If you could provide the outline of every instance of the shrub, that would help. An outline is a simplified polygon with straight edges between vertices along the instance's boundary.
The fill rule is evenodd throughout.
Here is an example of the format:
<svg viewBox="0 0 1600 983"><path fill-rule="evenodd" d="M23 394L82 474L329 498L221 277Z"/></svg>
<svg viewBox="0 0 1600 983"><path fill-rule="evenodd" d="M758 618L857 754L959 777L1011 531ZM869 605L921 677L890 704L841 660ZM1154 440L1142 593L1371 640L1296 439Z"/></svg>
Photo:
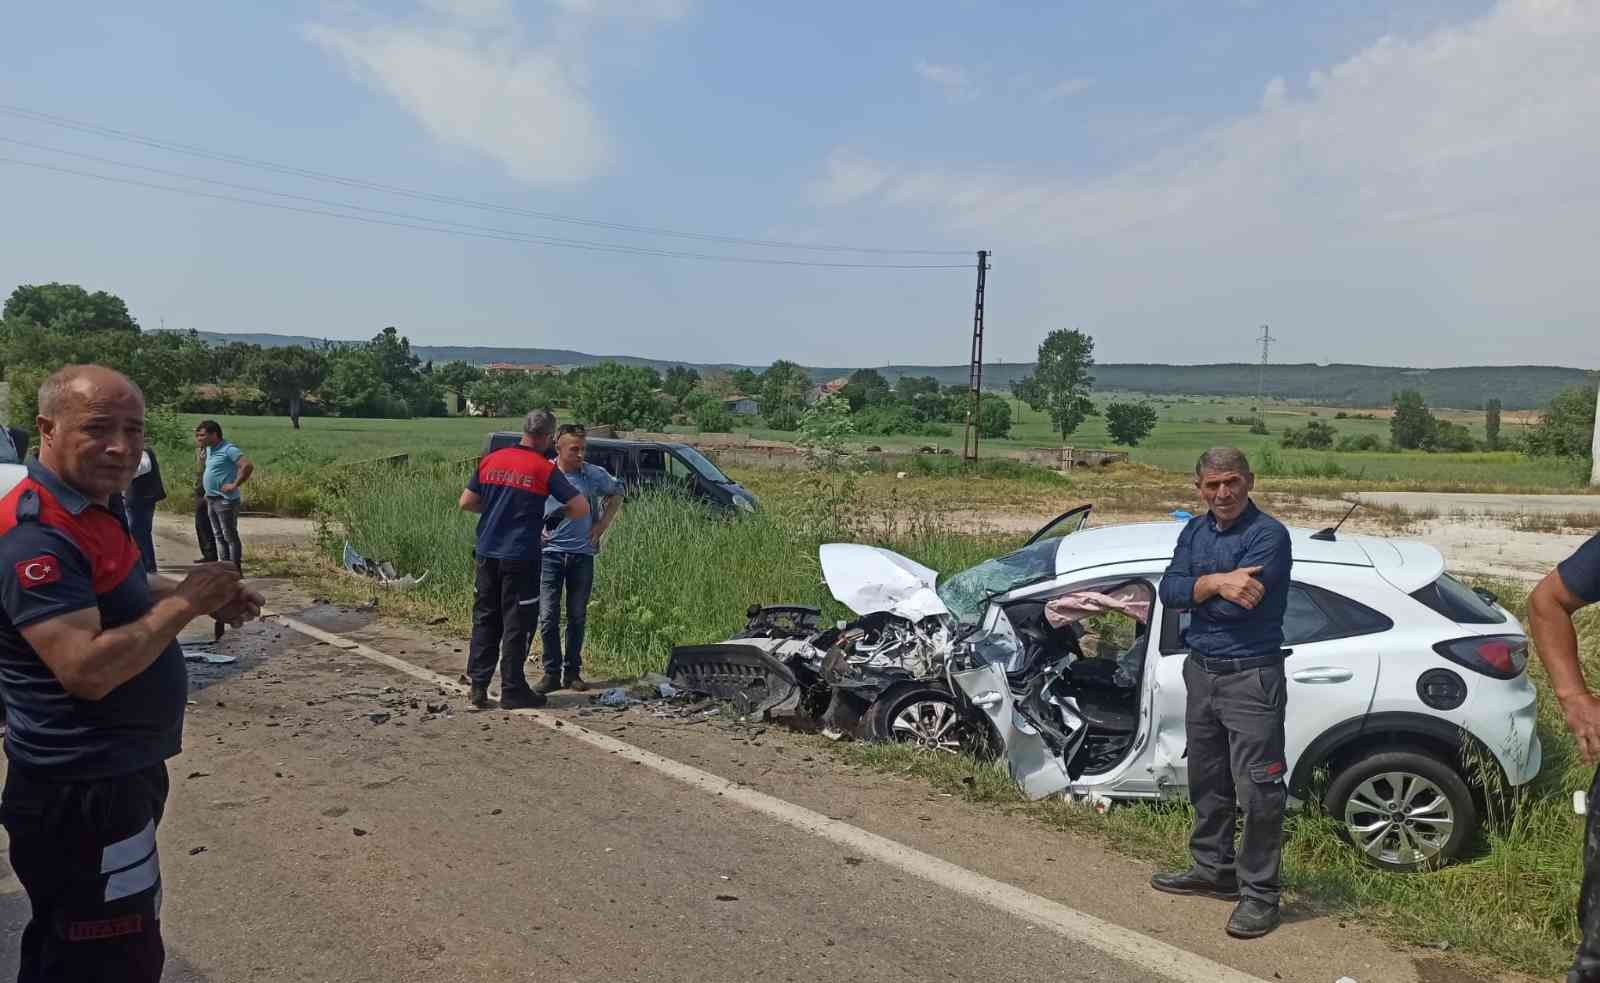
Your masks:
<svg viewBox="0 0 1600 983"><path fill-rule="evenodd" d="M1347 435L1340 439L1338 446L1339 452L1363 452L1382 451L1385 447L1384 441L1377 434Z"/></svg>
<svg viewBox="0 0 1600 983"><path fill-rule="evenodd" d="M1281 445L1286 448L1317 449L1327 449L1334 446L1337 436L1336 430L1328 423L1321 421L1310 421L1302 428L1288 428L1281 438Z"/></svg>

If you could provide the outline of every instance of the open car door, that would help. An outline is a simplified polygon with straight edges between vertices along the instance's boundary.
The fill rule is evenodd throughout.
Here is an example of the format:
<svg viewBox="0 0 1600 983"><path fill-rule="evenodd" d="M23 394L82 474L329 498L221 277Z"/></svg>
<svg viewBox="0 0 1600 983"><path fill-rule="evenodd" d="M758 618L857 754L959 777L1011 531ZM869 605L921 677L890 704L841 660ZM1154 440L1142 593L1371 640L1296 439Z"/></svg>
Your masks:
<svg viewBox="0 0 1600 983"><path fill-rule="evenodd" d="M1085 525L1092 509L1092 504L1085 504L1068 511L1057 517L1038 530L1027 542L1024 546L1031 546L1045 539L1062 538L1077 532Z"/></svg>

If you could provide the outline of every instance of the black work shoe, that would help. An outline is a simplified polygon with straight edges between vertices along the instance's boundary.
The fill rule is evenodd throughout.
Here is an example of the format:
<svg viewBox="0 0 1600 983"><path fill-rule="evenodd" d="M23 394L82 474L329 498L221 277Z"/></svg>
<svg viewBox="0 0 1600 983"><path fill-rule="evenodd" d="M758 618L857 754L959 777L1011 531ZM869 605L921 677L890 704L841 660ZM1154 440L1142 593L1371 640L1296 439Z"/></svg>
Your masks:
<svg viewBox="0 0 1600 983"><path fill-rule="evenodd" d="M486 684L474 684L470 686L469 701L472 706L479 709L488 709L492 705L489 698Z"/></svg>
<svg viewBox="0 0 1600 983"><path fill-rule="evenodd" d="M1226 933L1234 938L1245 939L1259 938L1266 935L1278 927L1281 921L1279 906L1253 898L1243 898L1234 909L1226 925Z"/></svg>
<svg viewBox="0 0 1600 983"><path fill-rule="evenodd" d="M564 688L577 692L586 692L589 688L588 683L576 672L572 672L565 675L563 684Z"/></svg>
<svg viewBox="0 0 1600 983"><path fill-rule="evenodd" d="M1192 867L1186 871L1157 873L1150 879L1151 886L1159 891L1176 895L1194 895L1211 897L1226 900L1237 900L1239 895L1236 879L1230 877L1214 880Z"/></svg>
<svg viewBox="0 0 1600 983"><path fill-rule="evenodd" d="M561 680L558 675L550 673L545 673L533 688L534 692L542 695L546 695L562 688L561 684Z"/></svg>
<svg viewBox="0 0 1600 983"><path fill-rule="evenodd" d="M542 707L548 702L545 695L523 686L516 688L502 688L502 694L500 700L500 708L507 710Z"/></svg>

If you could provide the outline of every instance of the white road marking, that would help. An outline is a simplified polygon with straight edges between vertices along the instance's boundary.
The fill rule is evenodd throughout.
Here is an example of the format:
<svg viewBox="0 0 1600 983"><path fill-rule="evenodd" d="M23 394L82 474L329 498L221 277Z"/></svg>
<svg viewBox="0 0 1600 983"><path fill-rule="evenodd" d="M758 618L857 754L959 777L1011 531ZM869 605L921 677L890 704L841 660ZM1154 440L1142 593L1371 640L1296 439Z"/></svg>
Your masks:
<svg viewBox="0 0 1600 983"><path fill-rule="evenodd" d="M534 709L502 711L528 717L549 729L647 767L674 780L731 801L797 829L825 839L1018 918L1118 960L1178 983L1265 983L1261 979L1215 961L970 870L876 834L615 739ZM263 612L263 617L274 619L292 630L458 694L468 689L454 679L275 612Z"/></svg>

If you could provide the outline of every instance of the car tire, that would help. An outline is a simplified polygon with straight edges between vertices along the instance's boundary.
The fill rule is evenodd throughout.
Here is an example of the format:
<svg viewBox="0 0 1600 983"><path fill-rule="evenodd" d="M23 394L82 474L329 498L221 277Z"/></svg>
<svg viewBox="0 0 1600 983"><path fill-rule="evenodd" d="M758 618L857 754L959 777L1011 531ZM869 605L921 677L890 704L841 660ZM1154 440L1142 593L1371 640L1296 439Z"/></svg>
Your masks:
<svg viewBox="0 0 1600 983"><path fill-rule="evenodd" d="M1472 791L1457 770L1433 755L1418 751L1400 750L1371 753L1349 762L1335 774L1324 799L1326 814L1338 824L1342 835L1376 868L1397 872L1412 872L1434 869L1456 858L1478 827L1479 813Z"/></svg>
<svg viewBox="0 0 1600 983"><path fill-rule="evenodd" d="M967 717L950 692L942 688L919 684L892 689L876 700L866 715L864 731L869 740L912 745L930 753L981 753L986 735L981 725Z"/></svg>

